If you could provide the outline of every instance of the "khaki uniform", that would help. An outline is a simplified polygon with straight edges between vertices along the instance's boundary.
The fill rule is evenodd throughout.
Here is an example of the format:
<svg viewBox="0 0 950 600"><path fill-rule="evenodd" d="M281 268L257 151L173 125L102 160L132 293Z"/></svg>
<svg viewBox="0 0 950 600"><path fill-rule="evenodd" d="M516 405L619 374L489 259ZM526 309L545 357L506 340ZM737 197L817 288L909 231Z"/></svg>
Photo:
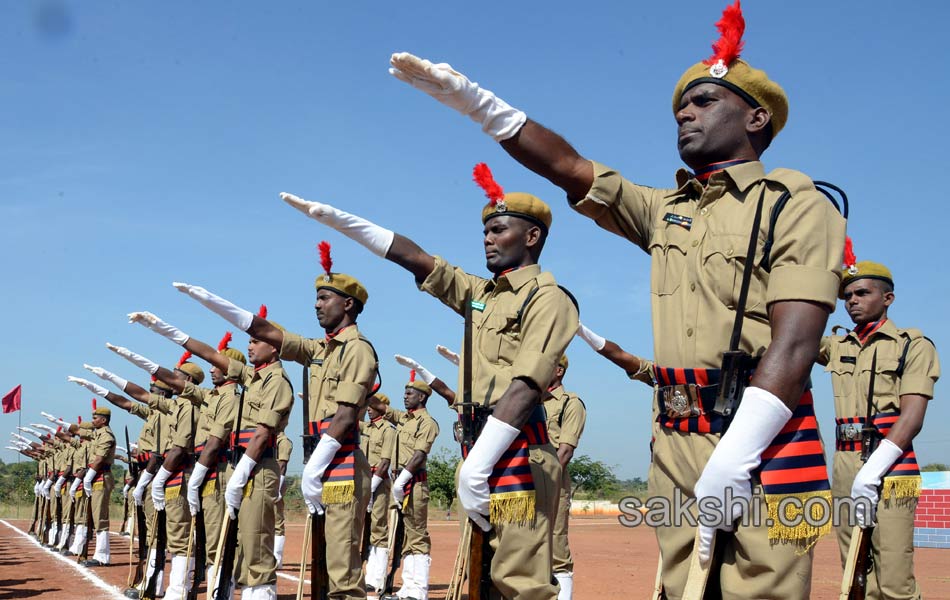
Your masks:
<svg viewBox="0 0 950 600"><path fill-rule="evenodd" d="M473 315L472 399L476 403L493 408L515 378L529 379L538 389L545 390L552 378L557 364L578 327L578 313L569 296L557 286L552 275L542 271L538 265L530 265L491 280L468 274L435 256L435 268L419 286L459 314L464 314L464 301L467 294L472 297ZM561 470L552 444L529 445L530 465L535 494L535 518L528 523L498 522L488 534L494 553L491 565L491 577L497 592L506 598L551 600L557 596L557 589L552 583L552 530L555 518ZM458 389L463 389L460 369Z"/></svg>
<svg viewBox="0 0 950 600"><path fill-rule="evenodd" d="M63 522L62 526L64 530L77 521L73 512L73 507L76 499L68 493L75 475L70 475L66 480L61 491ZM64 463L64 469L75 473L73 465L76 453L79 447L80 442L78 436L74 436L67 446Z"/></svg>
<svg viewBox="0 0 950 600"><path fill-rule="evenodd" d="M128 412L133 415L137 416L145 421L138 439L138 453L162 454L161 446L167 435L164 431L167 426L168 417L163 417L159 411L151 409L146 404L133 403ZM146 531L146 540L149 547L153 547L156 533L154 529L154 505L151 498L150 490L146 489L143 500L143 509L145 513Z"/></svg>
<svg viewBox="0 0 950 600"><path fill-rule="evenodd" d="M877 353L871 416L899 412L901 396L914 394L932 398L935 383L939 376L939 363L935 346L916 329L898 329L889 319L862 344L854 332L841 336L824 337L821 342L819 363L825 365L832 378L836 417L841 420L857 417L863 421L867 416L867 397L873 354ZM882 496L877 505L877 525L872 534L873 570L868 579L867 599L914 599L922 597L914 576L913 559L913 538L914 518L920 487L920 478L912 448L895 463L895 469L884 475ZM862 466L860 442L849 444L847 432L842 430L834 457L833 490L835 498L849 498L854 478ZM846 558L851 539L851 529L845 520L836 530L843 564Z"/></svg>
<svg viewBox="0 0 950 600"><path fill-rule="evenodd" d="M372 473L379 476L382 480L373 496L373 507L369 517L371 522L370 545L380 547L386 546L388 541L388 510L391 503L390 499L392 482L389 473L378 472L377 467L383 458L391 458L395 442L395 426L381 416L371 422L361 422L361 449L367 457Z"/></svg>
<svg viewBox="0 0 950 600"><path fill-rule="evenodd" d="M110 427L106 425L95 430L95 434L90 450L90 463L101 458L103 462L92 485L92 504L93 524L97 533L109 531L109 508L111 493L114 487L114 482L111 469L115 457L116 439Z"/></svg>
<svg viewBox="0 0 950 600"><path fill-rule="evenodd" d="M244 491L244 497L238 516L238 546L235 558L235 582L241 586L276 585L276 560L274 555L275 507L280 474L276 458L276 439L264 453L253 470ZM268 427L275 436L285 430L293 404L293 389L279 360L256 370L230 358L227 378L241 383L245 388L239 431L255 430L262 425Z"/></svg>
<svg viewBox="0 0 950 600"><path fill-rule="evenodd" d="M551 397L543 403L547 416L547 428L552 443L556 450L564 443L577 448L586 423L586 406L576 394L564 390L562 385L550 391ZM572 573L575 568L569 546L568 535L571 502L571 479L568 470L564 469L561 477L558 507L553 533L553 573Z"/></svg>
<svg viewBox="0 0 950 600"><path fill-rule="evenodd" d="M50 511L52 522L49 539L43 541L43 543L56 544L60 528L64 519L63 501L61 495L56 493L52 486L50 489ZM58 439L53 437L52 469L53 473L52 478L54 485L60 476L64 474L67 445Z"/></svg>
<svg viewBox="0 0 950 600"><path fill-rule="evenodd" d="M281 358L295 361L309 368L309 421L313 424L335 416L339 403L358 407L360 418L365 410L368 394L377 376L377 359L372 345L360 335L357 325L352 324L330 339L306 339L292 333L285 333L281 351ZM365 598L364 580L360 553L363 527L370 494L370 471L369 464L363 451L357 446L354 455L354 474L352 499L342 502L329 502L326 484L324 488L325 520L325 535L328 551L326 555L329 596L332 600L352 600Z"/></svg>
<svg viewBox="0 0 950 600"><path fill-rule="evenodd" d="M396 440L390 457L393 473L398 475L417 451L423 452L427 457L439 432L439 426L424 407L411 411L401 411L388 407L384 418L397 426ZM427 529L428 519L429 489L424 462L421 470L414 474L412 487L403 508L404 536L402 555L431 554L431 540Z"/></svg>
<svg viewBox="0 0 950 600"><path fill-rule="evenodd" d="M285 434L281 433L277 438L276 442L277 446L277 459L278 463L288 463L292 455L293 445L291 441ZM275 504L275 536L285 536L285 507L283 495Z"/></svg>
<svg viewBox="0 0 950 600"><path fill-rule="evenodd" d="M234 381L229 381L211 390L201 388L189 382L185 386L180 397L196 402L201 404L195 437L195 447L196 459L211 435L223 441L223 448L228 448L240 393ZM227 462L223 452L213 472L209 469L202 487L200 516L204 520L207 564L215 564L216 560L217 545L226 508L223 493L227 483Z"/></svg>
<svg viewBox="0 0 950 600"><path fill-rule="evenodd" d="M191 531L191 516L186 497L188 475L191 471L191 460L194 449L194 441L197 428L198 411L189 399L170 399L152 394L149 399L149 406L167 415L169 426L168 444L163 454L167 454L172 448L181 448L185 454L177 471L181 470L181 478L175 473L166 481L165 494L166 532L166 550L173 555L186 556Z"/></svg>
<svg viewBox="0 0 950 600"><path fill-rule="evenodd" d="M782 168L766 175L761 162L748 162L712 174L704 187L684 169L677 172L677 189L657 189L633 184L606 166L594 162L594 182L586 197L575 204L573 208L596 221L599 226L631 241L651 256L651 289L654 353L657 368L719 368L731 335L755 209L764 187L763 217L745 313L740 349L755 355L770 345L771 333L767 309L772 302L796 300L817 302L833 310L836 302L844 236L844 221L804 174ZM719 574L723 598L808 598L810 590L812 556L796 544L770 543L767 526L740 527L727 545ZM690 495L720 436L715 433L686 433L661 426L657 433L649 479L650 495L672 498L675 488ZM669 599L680 598L685 586L695 530L686 526L655 529L661 551L663 584ZM774 243L770 252L770 271L762 268L761 261L772 208L786 190L792 193L773 230ZM755 499L765 515L769 513L760 486L755 485Z"/></svg>

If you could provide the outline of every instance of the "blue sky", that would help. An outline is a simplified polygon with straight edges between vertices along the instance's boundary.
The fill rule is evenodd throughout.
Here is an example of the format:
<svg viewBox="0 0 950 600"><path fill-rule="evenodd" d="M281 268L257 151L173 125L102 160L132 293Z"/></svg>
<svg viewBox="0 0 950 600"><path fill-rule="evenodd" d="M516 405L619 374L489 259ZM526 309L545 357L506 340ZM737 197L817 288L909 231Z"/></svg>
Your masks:
<svg viewBox="0 0 950 600"><path fill-rule="evenodd" d="M398 396L408 373L390 358L395 352L413 356L445 379L455 381L454 367L435 354L436 343L459 347L462 321L415 287L409 274L287 207L277 197L281 190L330 203L399 231L472 272L484 274L479 219L483 197L469 177L474 163L487 161L505 189L531 191L551 203L556 217L542 263L579 297L585 324L633 352L651 354L648 259L644 253L569 210L559 189L520 167L472 123L387 75L388 56L403 49L453 66L569 139L585 156L610 164L638 183L668 187L679 165L669 95L682 70L708 55L723 2L557 2L453 3L204 3L40 2L4 3L0 9L0 68L3 72L4 110L0 112L0 220L4 227L0 265L6 345L0 388L24 387L24 421L35 420L41 408L71 418L89 412L90 394L64 380L88 361L142 382L139 371L103 347L108 340L170 365L181 349L124 319L131 310L151 310L200 339L216 343L228 324L170 287L173 280L202 285L250 309L267 302L273 319L300 333L320 335L312 308L318 241L331 241L336 268L360 277L371 295L360 326L379 351L386 393ZM745 58L781 83L790 97L790 120L763 158L767 168L791 167L842 186L852 199L849 229L859 259L885 260L895 272L898 299L890 316L899 326L920 328L942 348L950 333L938 303L950 290L939 266L947 260L937 181L949 127L942 111L947 95L946 3L912 3L900 11L888 2L747 2ZM567 385L585 398L590 418L579 452L614 465L620 477L647 476L651 394L575 339ZM950 419L941 381L916 447L921 462L950 462L950 436L941 425ZM829 378L817 367L813 374L820 424L829 440L833 415ZM451 415L437 397L431 406L443 429L437 444L451 447ZM136 433L140 423L122 412L113 422ZM18 415L0 415L0 429L14 429ZM291 421L294 441L300 433L299 407ZM828 324L850 322L840 308ZM301 470L299 447L290 468Z"/></svg>

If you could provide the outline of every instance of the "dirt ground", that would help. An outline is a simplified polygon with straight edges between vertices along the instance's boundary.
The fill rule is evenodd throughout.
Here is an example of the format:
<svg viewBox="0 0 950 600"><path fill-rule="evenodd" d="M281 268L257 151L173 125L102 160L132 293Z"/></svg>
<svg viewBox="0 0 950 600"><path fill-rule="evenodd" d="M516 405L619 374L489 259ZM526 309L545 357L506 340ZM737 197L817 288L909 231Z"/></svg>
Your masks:
<svg viewBox="0 0 950 600"><path fill-rule="evenodd" d="M52 555L23 533L29 522L0 519L0 600L19 598L120 598L128 575L128 538L112 535L112 565L90 570L77 566L74 560ZM645 527L630 529L622 527L613 518L574 518L571 524L571 544L575 559L575 598L582 600L606 598L649 598L654 580L658 551L652 530ZM433 542L430 598L438 600L444 597L457 546L459 531L457 521L434 521L429 524ZM915 554L917 576L925 599L950 599L950 551L920 548ZM826 536L816 545L812 597L816 599L834 599L838 597L841 573L836 543L833 536ZM279 600L294 600L304 524L289 523L284 565L278 580Z"/></svg>

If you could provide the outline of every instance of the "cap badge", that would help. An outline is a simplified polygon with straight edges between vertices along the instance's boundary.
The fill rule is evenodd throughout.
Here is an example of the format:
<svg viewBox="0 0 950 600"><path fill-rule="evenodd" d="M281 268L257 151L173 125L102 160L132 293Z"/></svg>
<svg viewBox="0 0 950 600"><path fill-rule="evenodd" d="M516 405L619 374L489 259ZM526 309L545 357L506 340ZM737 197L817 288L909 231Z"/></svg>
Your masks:
<svg viewBox="0 0 950 600"><path fill-rule="evenodd" d="M723 78L728 72L728 67L722 59L720 59L710 67L709 72L712 77L719 78Z"/></svg>

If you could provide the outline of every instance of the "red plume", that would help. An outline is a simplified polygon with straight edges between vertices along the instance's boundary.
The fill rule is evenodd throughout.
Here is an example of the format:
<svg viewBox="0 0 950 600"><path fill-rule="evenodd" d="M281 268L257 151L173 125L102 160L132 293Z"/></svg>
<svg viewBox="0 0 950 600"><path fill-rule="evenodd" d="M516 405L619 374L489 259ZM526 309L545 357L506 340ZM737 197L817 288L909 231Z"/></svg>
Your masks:
<svg viewBox="0 0 950 600"><path fill-rule="evenodd" d="M324 271L328 276L331 272L332 266L332 260L330 252L331 251L331 247L329 243L325 241L321 241L318 245L318 248L320 256L320 263Z"/></svg>
<svg viewBox="0 0 950 600"><path fill-rule="evenodd" d="M228 344L232 339L232 334L229 330L223 337L219 343L217 349L219 352L224 350L228 348Z"/></svg>
<svg viewBox="0 0 950 600"><path fill-rule="evenodd" d="M79 416L77 416L77 424L81 424L82 423L82 419L81 415Z"/></svg>
<svg viewBox="0 0 950 600"><path fill-rule="evenodd" d="M845 244L844 249L844 257L843 261L846 268L850 268L856 264L856 257L854 253L852 239L848 236L846 236Z"/></svg>
<svg viewBox="0 0 950 600"><path fill-rule="evenodd" d="M740 0L736 0L734 4L727 7L723 12L722 16L716 24L721 36L712 46L714 54L703 62L707 65L713 65L720 61L727 67L740 55L744 44L742 40L745 27L745 23L740 4Z"/></svg>
<svg viewBox="0 0 950 600"><path fill-rule="evenodd" d="M504 195L503 189L494 179L490 168L484 163L478 163L473 170L473 179L484 191L493 206L503 199Z"/></svg>
<svg viewBox="0 0 950 600"><path fill-rule="evenodd" d="M61 432L62 430L62 425L58 426L56 432L57 434Z"/></svg>
<svg viewBox="0 0 950 600"><path fill-rule="evenodd" d="M186 351L180 358L176 366L176 369L180 367L192 357L192 353L190 351Z"/></svg>
<svg viewBox="0 0 950 600"><path fill-rule="evenodd" d="M262 304L260 307L258 315L261 318L266 319L268 314L268 310L266 305Z"/></svg>
<svg viewBox="0 0 950 600"><path fill-rule="evenodd" d="M381 385L380 383L375 383L372 388L371 393L372 394L374 394L380 389Z"/></svg>
<svg viewBox="0 0 950 600"><path fill-rule="evenodd" d="M414 382L416 377L416 372L414 369L410 371L410 382Z"/></svg>
<svg viewBox="0 0 950 600"><path fill-rule="evenodd" d="M152 375L150 379L151 382L154 383L157 381L157 377L153 375Z"/></svg>
<svg viewBox="0 0 950 600"><path fill-rule="evenodd" d="M92 408L94 412L97 408L97 401L95 397L93 397L92 400Z"/></svg>

